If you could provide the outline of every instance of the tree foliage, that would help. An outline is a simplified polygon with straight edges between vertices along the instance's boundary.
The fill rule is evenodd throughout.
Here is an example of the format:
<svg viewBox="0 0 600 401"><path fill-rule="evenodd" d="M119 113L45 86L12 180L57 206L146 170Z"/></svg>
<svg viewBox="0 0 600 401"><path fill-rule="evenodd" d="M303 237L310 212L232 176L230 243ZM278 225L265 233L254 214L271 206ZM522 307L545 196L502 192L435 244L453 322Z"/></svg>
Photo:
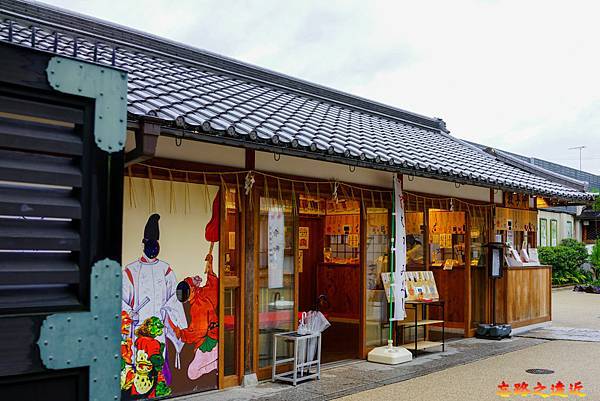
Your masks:
<svg viewBox="0 0 600 401"><path fill-rule="evenodd" d="M592 206L592 209L595 211L600 211L600 190L596 188L591 188L589 191L593 193L598 194L598 196L596 196L595 200Z"/></svg>

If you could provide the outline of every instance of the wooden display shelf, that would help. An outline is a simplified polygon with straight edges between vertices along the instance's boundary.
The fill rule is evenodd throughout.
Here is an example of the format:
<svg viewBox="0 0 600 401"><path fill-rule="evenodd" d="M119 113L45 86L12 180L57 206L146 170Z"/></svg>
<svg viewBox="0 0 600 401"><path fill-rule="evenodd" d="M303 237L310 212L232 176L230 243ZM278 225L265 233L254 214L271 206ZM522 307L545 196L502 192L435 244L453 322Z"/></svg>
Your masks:
<svg viewBox="0 0 600 401"><path fill-rule="evenodd" d="M444 320L434 320L429 319L425 320L420 320L416 322L417 326L422 326L434 324L439 324L444 323ZM411 321L401 321L403 322L398 322L399 325L408 326L414 326L415 322Z"/></svg>
<svg viewBox="0 0 600 401"><path fill-rule="evenodd" d="M439 299L426 302L424 301L406 301L405 305L414 311L414 320L408 321L397 322L402 339L404 341L404 334L406 329L413 330L414 341L407 343L402 342L407 349L414 353L415 358L419 351L423 351L430 348L441 346L443 353L445 350L445 304L444 300ZM442 332L442 342L428 341L428 325L441 324ZM431 307L436 307L441 309L442 319L418 319L419 309L421 309L421 317L429 317L428 309ZM424 340L418 340L418 330L421 326L424 331Z"/></svg>

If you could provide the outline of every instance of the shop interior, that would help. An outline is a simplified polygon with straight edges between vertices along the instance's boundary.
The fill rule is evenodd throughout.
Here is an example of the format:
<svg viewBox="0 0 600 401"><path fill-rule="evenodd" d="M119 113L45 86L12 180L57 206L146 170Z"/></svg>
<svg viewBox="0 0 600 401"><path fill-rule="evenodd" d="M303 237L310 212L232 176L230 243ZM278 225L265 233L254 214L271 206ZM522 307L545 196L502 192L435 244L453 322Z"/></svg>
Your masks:
<svg viewBox="0 0 600 401"><path fill-rule="evenodd" d="M407 271L432 271L440 300L445 300L445 315L446 337L466 335L466 331L475 327L478 323L486 321L487 261L486 246L491 225L491 205L470 203L457 199L424 197L416 194L405 194L405 209L407 252ZM435 337L439 335L440 325L432 325L425 330L426 335ZM432 309L429 316L421 316L420 319L442 319L441 310ZM415 317L409 314L406 321L412 321ZM408 294L409 298L415 294Z"/></svg>
<svg viewBox="0 0 600 401"><path fill-rule="evenodd" d="M358 201L345 199L329 200L300 194L298 207L299 215L298 232L299 312L318 309L327 317L332 326L323 332L322 343L322 362L328 362L358 357L359 349L361 279L360 274L361 224L360 205Z"/></svg>

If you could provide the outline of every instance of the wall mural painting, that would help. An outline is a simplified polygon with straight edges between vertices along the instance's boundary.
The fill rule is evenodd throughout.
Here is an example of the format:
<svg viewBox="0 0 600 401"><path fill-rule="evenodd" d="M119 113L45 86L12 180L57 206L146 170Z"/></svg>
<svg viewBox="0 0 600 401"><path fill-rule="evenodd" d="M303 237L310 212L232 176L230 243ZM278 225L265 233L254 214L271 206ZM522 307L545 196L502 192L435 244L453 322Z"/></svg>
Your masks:
<svg viewBox="0 0 600 401"><path fill-rule="evenodd" d="M148 216L148 208L139 201L127 203L124 215L124 261L131 260L124 268L122 292L121 375L122 400L135 400L184 394L217 388L218 360L218 296L219 286L218 271L219 211L220 201L218 187L184 184L196 189L182 188L185 196L203 196L212 207L199 206L194 213L172 211L173 199L164 199L164 194L156 189L162 185L155 180L148 195L156 198L147 201L158 210ZM147 188L143 179L134 179L127 182L126 198L134 191L144 192ZM178 192L167 188L167 198L176 196ZM137 246L133 232L137 227ZM139 255L131 253L136 246ZM147 219L142 228L144 214Z"/></svg>

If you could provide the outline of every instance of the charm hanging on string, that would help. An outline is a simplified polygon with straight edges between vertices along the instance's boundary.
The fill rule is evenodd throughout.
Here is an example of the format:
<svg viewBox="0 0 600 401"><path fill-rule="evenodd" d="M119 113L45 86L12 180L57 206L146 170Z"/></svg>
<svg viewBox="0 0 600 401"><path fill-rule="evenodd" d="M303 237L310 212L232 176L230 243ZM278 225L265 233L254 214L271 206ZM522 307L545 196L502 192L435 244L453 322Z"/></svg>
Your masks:
<svg viewBox="0 0 600 401"><path fill-rule="evenodd" d="M244 188L246 197L250 194L255 182L254 173L250 171L246 174Z"/></svg>

